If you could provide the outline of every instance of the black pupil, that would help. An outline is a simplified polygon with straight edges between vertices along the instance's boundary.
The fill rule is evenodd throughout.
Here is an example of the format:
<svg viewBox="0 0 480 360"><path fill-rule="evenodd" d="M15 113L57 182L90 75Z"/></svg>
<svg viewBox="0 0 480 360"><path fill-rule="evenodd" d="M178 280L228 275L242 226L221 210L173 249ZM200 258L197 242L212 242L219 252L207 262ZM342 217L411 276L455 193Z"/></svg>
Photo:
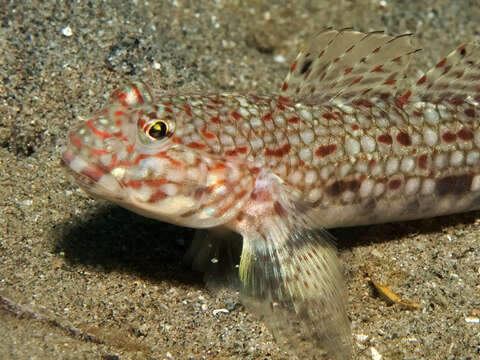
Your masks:
<svg viewBox="0 0 480 360"><path fill-rule="evenodd" d="M157 139L165 137L167 134L167 129L168 131L167 124L163 121L158 121L150 127L149 132L149 134L152 138Z"/></svg>

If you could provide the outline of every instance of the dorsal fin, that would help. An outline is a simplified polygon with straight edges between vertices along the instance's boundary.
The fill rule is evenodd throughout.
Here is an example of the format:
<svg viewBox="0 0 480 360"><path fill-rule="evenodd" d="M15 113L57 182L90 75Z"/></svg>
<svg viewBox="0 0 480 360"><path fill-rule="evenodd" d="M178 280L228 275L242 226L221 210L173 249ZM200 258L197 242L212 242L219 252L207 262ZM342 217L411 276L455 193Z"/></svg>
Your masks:
<svg viewBox="0 0 480 360"><path fill-rule="evenodd" d="M436 104L442 103L454 105L459 105L467 103L476 107L480 101L480 44L476 43L467 43L457 48L439 62L418 80L412 91L411 98Z"/></svg>
<svg viewBox="0 0 480 360"><path fill-rule="evenodd" d="M366 95L370 97L380 96L384 98L395 95L398 81L402 76L408 65L408 56L416 51L410 42L408 34L395 37L388 36L380 32L362 33L349 30L328 30L319 34L313 39L311 44L301 51L293 64L282 87L281 96L299 102L310 104L326 103L335 99L335 103L347 103Z"/></svg>

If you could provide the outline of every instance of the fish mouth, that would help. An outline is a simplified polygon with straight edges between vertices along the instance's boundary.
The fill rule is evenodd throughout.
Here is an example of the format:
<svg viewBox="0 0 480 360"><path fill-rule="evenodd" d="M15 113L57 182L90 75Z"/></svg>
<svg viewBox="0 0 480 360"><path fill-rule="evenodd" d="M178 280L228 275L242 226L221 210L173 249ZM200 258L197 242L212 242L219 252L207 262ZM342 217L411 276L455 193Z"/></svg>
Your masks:
<svg viewBox="0 0 480 360"><path fill-rule="evenodd" d="M114 176L113 176L110 170L104 167L94 163L90 163L69 149L67 149L62 154L60 161L61 166L65 169L66 173L84 190L88 193L94 196L115 201L121 201L125 198L122 183Z"/></svg>

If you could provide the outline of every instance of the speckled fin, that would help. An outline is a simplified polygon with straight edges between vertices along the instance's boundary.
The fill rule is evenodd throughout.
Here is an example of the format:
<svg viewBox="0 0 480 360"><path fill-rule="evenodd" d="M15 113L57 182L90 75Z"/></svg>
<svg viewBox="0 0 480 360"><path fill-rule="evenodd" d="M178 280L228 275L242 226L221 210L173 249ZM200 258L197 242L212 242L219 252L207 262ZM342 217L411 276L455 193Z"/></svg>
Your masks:
<svg viewBox="0 0 480 360"><path fill-rule="evenodd" d="M292 65L281 90L281 96L299 102L310 104L323 104L333 100L337 103L349 103L364 97L372 98L381 96L383 100L391 98L396 94L398 83L403 77L404 72L408 65L409 55L417 50L410 44L410 34L392 37L379 32L364 33L347 30L340 31L332 30L327 30L314 37L310 44L301 51Z"/></svg>
<svg viewBox="0 0 480 360"><path fill-rule="evenodd" d="M251 220L255 225L247 226L250 230L243 235L243 246L240 264L240 278L243 284L244 302L248 307L261 316L266 324L272 330L277 341L287 349L294 350L299 359L323 359L322 355L330 359L350 359L351 337L350 325L345 308L346 291L340 266L331 236L324 230L313 230L314 223L306 214L307 210L290 199L287 189L279 190L283 185L270 182L267 187L271 192L268 198L272 198L276 215L260 216ZM252 204L252 209L258 209L258 204Z"/></svg>
<svg viewBox="0 0 480 360"><path fill-rule="evenodd" d="M444 58L440 60L437 64L418 80L412 91L410 98L438 104L443 102L454 106L466 103L472 105L477 106L480 101L480 44L476 43L467 43L457 48Z"/></svg>

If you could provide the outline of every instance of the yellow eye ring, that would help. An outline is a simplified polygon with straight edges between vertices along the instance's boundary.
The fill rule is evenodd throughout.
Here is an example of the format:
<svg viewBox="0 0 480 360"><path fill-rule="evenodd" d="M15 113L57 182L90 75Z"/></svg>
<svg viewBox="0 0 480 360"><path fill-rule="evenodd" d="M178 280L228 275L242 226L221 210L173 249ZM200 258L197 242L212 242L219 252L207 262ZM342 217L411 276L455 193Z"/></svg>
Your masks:
<svg viewBox="0 0 480 360"><path fill-rule="evenodd" d="M169 135L169 126L166 120L154 120L147 129L146 131L146 135L150 138L154 140L159 140Z"/></svg>

